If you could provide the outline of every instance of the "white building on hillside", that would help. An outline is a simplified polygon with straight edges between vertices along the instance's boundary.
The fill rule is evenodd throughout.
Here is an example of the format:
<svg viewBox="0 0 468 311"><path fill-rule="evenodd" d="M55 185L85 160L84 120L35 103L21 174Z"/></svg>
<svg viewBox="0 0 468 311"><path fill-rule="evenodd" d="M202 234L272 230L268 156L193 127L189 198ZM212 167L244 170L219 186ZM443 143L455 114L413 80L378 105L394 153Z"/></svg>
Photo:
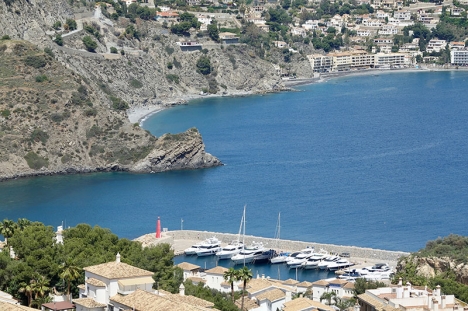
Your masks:
<svg viewBox="0 0 468 311"><path fill-rule="evenodd" d="M429 52L439 52L445 48L447 44L446 40L431 39L428 43L426 47L426 51Z"/></svg>
<svg viewBox="0 0 468 311"><path fill-rule="evenodd" d="M358 300L361 311L377 310L414 311L424 310L433 311L454 311L458 310L462 311L464 309L457 302L454 295L441 295L440 286L439 286L433 291L427 289L427 287L414 287L409 283L403 286L400 278L400 282L396 286L386 287L370 290L366 290L366 292L358 296Z"/></svg>
<svg viewBox="0 0 468 311"><path fill-rule="evenodd" d="M449 53L451 53L451 63L455 65L464 65L464 66L468 65L468 50L453 50Z"/></svg>
<svg viewBox="0 0 468 311"><path fill-rule="evenodd" d="M126 295L131 293L138 289L149 292L153 291L152 287L154 283L153 276L153 272L134 267L120 261L120 254L117 254L115 261L84 268L85 274L85 284L80 286L80 298L72 300L76 305L76 311L93 311L108 310L108 306L111 307L110 298L118 294Z"/></svg>

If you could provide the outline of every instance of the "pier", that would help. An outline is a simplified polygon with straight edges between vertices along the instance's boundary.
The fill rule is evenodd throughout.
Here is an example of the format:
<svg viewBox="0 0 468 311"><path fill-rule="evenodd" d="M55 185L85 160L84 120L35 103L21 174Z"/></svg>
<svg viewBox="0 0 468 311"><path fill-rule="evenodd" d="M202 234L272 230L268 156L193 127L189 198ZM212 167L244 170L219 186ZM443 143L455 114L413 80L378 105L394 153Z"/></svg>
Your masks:
<svg viewBox="0 0 468 311"><path fill-rule="evenodd" d="M394 267L400 257L410 255L406 252L382 250L362 247L338 245L279 239L268 238L246 235L244 239L246 245L256 242L262 242L266 247L274 249L278 251L297 251L309 247L314 247L316 251L323 249L328 252L338 254L345 253L349 253L352 261L363 264L368 263L385 262ZM167 243L171 245L176 255L183 254L184 250L192 245L214 236L226 244L238 239L237 234L190 230L175 230L171 231L162 232L161 237L157 240L154 233L146 234L134 240L141 242L143 246L147 246L156 245L160 243Z"/></svg>

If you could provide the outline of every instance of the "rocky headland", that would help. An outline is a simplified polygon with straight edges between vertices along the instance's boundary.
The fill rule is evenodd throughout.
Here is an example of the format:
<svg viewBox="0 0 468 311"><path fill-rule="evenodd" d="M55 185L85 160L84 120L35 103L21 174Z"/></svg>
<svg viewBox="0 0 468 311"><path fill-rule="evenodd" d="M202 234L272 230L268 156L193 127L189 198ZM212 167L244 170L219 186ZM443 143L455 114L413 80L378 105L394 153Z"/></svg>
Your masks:
<svg viewBox="0 0 468 311"><path fill-rule="evenodd" d="M198 40L204 42L204 50L182 51L177 44L181 39L154 21L137 20L135 24L140 33L139 38L129 36L125 31L130 22L125 17L111 23L93 17L93 7L74 7L68 1L32 0L0 2L0 79L0 180L29 176L104 171L159 172L176 169L193 169L222 165L218 159L206 152L200 133L195 128L179 134L167 134L157 138L141 128L138 123L128 121L128 113L135 109L147 108L151 110L184 102L188 99L198 97L200 93L227 96L269 92L283 90L284 86L275 66L259 57L245 45L227 46L209 43L207 38L185 38L181 40ZM86 51L81 39L90 34L83 29L83 25L90 25L100 34L96 37L97 47L94 52ZM63 25L69 18L77 20L79 28L72 33L57 30L52 27L59 20ZM209 74L202 74L197 68L197 62L201 56L211 60ZM63 45L59 46L53 40L58 33L63 34ZM122 51L117 54L108 52L112 45Z"/></svg>

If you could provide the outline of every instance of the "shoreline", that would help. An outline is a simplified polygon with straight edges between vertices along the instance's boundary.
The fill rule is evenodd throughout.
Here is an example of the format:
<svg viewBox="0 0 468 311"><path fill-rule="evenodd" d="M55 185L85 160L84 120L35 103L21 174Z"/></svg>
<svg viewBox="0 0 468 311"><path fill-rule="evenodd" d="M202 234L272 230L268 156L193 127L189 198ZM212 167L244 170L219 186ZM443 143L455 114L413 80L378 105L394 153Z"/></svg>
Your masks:
<svg viewBox="0 0 468 311"><path fill-rule="evenodd" d="M171 107L182 105L187 105L191 101L201 99L211 98L226 97L232 98L233 97L242 97L254 95L258 95L272 93L276 93L284 91L295 91L291 88L289 86L285 86L285 87L275 90L252 92L254 91L240 91L231 93L219 94L188 94L183 96L179 96L169 99L164 100L159 104L144 104L129 108L126 112L128 118L131 123L139 123L140 127L151 116L164 110Z"/></svg>
<svg viewBox="0 0 468 311"><path fill-rule="evenodd" d="M376 75L380 74L399 73L423 72L458 71L468 71L468 67L461 67L457 68L453 67L446 68L438 66L430 67L432 66L424 65L418 68L414 67L397 69L368 69L352 71L347 71L321 74L321 76L309 78L299 78L291 80L283 80L284 87L276 90L252 92L253 91L241 91L232 93L220 94L188 94L165 99L160 104L145 104L132 107L127 110L127 116L131 123L139 123L140 127L151 116L171 107L182 105L187 105L190 101L199 99L219 97L238 97L288 91L296 91L295 86L299 86L327 82L332 79L346 77Z"/></svg>

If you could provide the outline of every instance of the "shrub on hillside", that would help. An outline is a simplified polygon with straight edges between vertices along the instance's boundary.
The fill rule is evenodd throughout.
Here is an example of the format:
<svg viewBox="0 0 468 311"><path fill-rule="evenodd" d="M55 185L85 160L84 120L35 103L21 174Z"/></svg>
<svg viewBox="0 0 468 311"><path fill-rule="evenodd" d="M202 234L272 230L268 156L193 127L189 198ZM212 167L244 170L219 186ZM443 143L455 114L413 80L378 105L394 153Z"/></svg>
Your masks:
<svg viewBox="0 0 468 311"><path fill-rule="evenodd" d="M40 68L44 67L47 63L43 55L35 55L33 56L29 56L25 58L24 63L28 66L30 66L37 69Z"/></svg>
<svg viewBox="0 0 468 311"><path fill-rule="evenodd" d="M48 159L42 157L38 155L34 152L30 152L24 156L25 160L26 160L28 165L31 169L35 169L37 170L42 168L43 167L48 167L49 164Z"/></svg>

